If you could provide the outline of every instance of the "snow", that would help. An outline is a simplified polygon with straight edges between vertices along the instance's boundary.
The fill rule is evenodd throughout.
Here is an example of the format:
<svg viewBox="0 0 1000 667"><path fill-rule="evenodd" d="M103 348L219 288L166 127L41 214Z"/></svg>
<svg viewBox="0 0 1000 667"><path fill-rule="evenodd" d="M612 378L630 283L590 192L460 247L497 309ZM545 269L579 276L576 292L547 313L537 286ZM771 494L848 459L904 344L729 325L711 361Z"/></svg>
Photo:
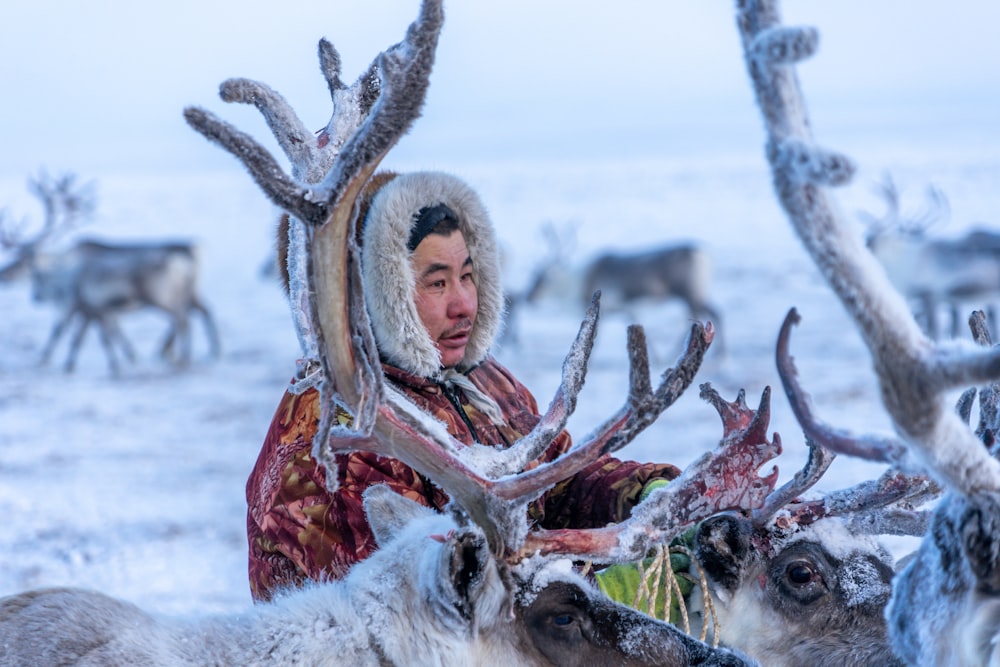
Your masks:
<svg viewBox="0 0 1000 667"><path fill-rule="evenodd" d="M290 312L275 282L258 274L271 249L276 213L234 160L231 167L195 172L108 170L79 176L98 181L98 220L80 231L112 238L192 237L202 244L202 291L217 320L223 344L223 358L211 361L199 321L194 324L196 362L188 371L173 371L153 356L167 323L154 314L132 314L122 324L140 353L139 361L112 380L94 334L86 339L75 374L61 373L65 344L58 348L50 369L35 365L56 313L31 301L25 283L1 286L0 429L0 595L40 586L67 585L92 587L160 612L231 611L248 605L244 483L299 352ZM762 154L753 140L732 155L565 163L500 161L388 165L398 169L427 168L451 170L477 187L490 210L510 259L508 285L517 290L547 250L539 228L547 221L578 223L577 262L605 249L636 249L681 238L700 240L711 253L714 267L712 298L722 311L727 357L710 353L695 383L711 382L728 401L743 387L754 406L765 386L773 387L771 431L779 431L786 451L779 460L782 483L804 462L806 448L779 387L773 360L776 334L787 310L795 305L804 319L792 334L791 349L818 415L829 423L858 432L890 431L875 390L867 353L842 310L806 258L773 197ZM863 142L857 179L839 193L845 211L882 209L871 187L887 169L901 186L904 202L933 182L950 197L953 221L942 233L955 234L978 223L998 223L1000 162L987 145L964 151L893 152ZM526 309L519 318L522 346L497 353L546 407L559 381L563 357L576 334L582 314L572 305L544 304ZM716 445L723 432L718 416L693 387L620 455L639 460L665 460L683 466ZM615 313L602 319L587 381L568 429L580 438L622 405L626 391L625 316ZM689 322L678 304L639 310L653 349L654 374L676 359ZM14 216L38 222L41 215L20 178L0 178L0 199ZM879 474L881 467L840 458L816 489L840 489Z"/></svg>

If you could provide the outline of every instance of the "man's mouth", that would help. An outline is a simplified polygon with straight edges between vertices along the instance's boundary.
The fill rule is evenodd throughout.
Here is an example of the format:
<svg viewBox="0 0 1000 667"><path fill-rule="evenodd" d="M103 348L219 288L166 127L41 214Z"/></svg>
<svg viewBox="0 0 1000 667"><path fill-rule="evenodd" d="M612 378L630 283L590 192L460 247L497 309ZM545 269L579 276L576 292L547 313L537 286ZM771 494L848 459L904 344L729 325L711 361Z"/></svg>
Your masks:
<svg viewBox="0 0 1000 667"><path fill-rule="evenodd" d="M454 343L463 342L467 340L472 329L466 329L461 331L447 334L440 337L441 341Z"/></svg>
<svg viewBox="0 0 1000 667"><path fill-rule="evenodd" d="M463 324L445 332L439 337L439 341L446 344L455 345L464 344L468 339L472 329L471 325Z"/></svg>

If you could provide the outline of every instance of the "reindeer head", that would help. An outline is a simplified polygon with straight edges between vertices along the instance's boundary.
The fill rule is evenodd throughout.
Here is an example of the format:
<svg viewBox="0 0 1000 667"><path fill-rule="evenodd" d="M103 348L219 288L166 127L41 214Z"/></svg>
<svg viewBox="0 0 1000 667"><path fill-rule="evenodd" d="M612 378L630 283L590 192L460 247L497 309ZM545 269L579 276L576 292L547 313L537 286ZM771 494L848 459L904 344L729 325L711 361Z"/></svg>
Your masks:
<svg viewBox="0 0 1000 667"><path fill-rule="evenodd" d="M41 203L44 213L42 226L32 237L25 236L23 225L17 230L4 213L0 211L0 247L12 252L13 258L8 264L0 268L0 282L7 282L29 275L34 275L39 269L38 264L42 260L44 247L49 245L60 235L70 230L91 216L96 207L95 187L93 183L79 184L75 174L69 173L54 178L43 171L28 181L28 189Z"/></svg>
<svg viewBox="0 0 1000 667"><path fill-rule="evenodd" d="M767 665L901 665L890 650L884 612L891 591L892 557L874 537L852 534L841 518L827 518L788 534L771 526L755 526L748 518L736 513L725 513L707 519L697 527L695 553L709 581L721 644L737 646Z"/></svg>

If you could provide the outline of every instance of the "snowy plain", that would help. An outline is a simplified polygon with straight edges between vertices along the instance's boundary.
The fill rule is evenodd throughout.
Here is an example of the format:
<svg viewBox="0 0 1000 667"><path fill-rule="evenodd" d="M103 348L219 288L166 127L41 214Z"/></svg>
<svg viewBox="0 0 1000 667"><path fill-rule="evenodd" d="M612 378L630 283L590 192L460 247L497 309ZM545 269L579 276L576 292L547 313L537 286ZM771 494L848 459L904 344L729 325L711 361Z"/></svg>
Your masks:
<svg viewBox="0 0 1000 667"><path fill-rule="evenodd" d="M138 349L140 360L112 379L94 333L87 336L75 374L61 372L65 341L48 369L36 365L55 312L31 301L25 283L0 288L3 336L0 374L0 595L49 584L93 587L164 612L233 610L247 603L244 482L299 351L287 307L275 282L258 274L270 250L274 213L242 169L193 175L110 175L100 180L100 220L83 229L116 238L194 237L202 244L204 294L218 321L224 348L221 360L209 360L201 323L194 321L195 364L187 371L173 371L153 355L166 323L155 314L135 314L123 322ZM774 202L763 165L750 159L575 165L470 165L458 171L482 192L512 258L509 281L512 289L542 255L540 222L577 222L579 258L607 247L638 248L682 237L701 241L714 258L713 298L723 315L724 358L711 349L694 387L620 455L639 460L667 460L682 466L717 443L722 429L713 408L699 399L697 383L710 382L730 401L742 387L754 406L765 386L773 387L771 432L780 432L787 452L778 460L783 481L802 463L803 441L779 387L772 359L776 332L788 308L797 307L804 318L792 337L792 351L821 416L834 424L858 431L889 431L875 392L866 351L835 301L812 268ZM518 321L521 345L496 351L546 405L557 383L561 359L579 324L576 306L549 302L525 309ZM931 180L950 195L955 216L984 222L989 211L1000 211L1000 162L934 160L932 164L879 164L917 192ZM622 403L625 389L624 314L604 316L586 385L569 430L579 438ZM655 353L654 373L672 363L689 324L679 303L638 310ZM876 474L879 468L840 458L817 490L838 489ZM843 193L844 206L879 210L870 185L881 173L862 168L857 184ZM3 182L4 193L16 196L23 183Z"/></svg>
<svg viewBox="0 0 1000 667"><path fill-rule="evenodd" d="M0 596L38 586L71 585L98 589L165 613L231 611L247 605L244 483L299 352L288 309L274 280L260 277L260 268L271 253L276 213L234 159L227 163L205 142L205 170L103 168L80 176L98 186L99 206L95 220L78 233L118 239L194 238L202 249L202 291L218 322L224 347L221 360L209 360L199 321L194 323L196 358L192 368L175 372L152 354L167 324L154 314L136 314L123 322L141 357L117 379L111 378L94 334L87 337L75 374L61 373L64 343L47 369L36 365L55 312L31 301L26 284L0 286L0 579ZM757 130L721 151L594 159L447 158L388 162L393 169L441 168L462 176L478 189L492 215L508 257L507 286L520 290L546 249L539 229L545 222L577 229L574 264L607 249L632 250L688 239L702 243L714 260L712 299L721 312L726 356L710 351L693 387L620 455L638 460L666 460L683 466L718 443L722 427L713 409L698 398L698 383L709 382L731 401L742 388L753 406L766 386L773 388L771 432L780 432L786 451L778 461L783 482L801 466L805 446L779 387L773 359L776 334L788 308L797 307L803 319L791 340L801 378L825 421L859 432L890 430L875 390L867 353L837 302L812 267L774 199ZM860 169L854 183L838 193L845 212L884 210L872 187L887 171L902 186L904 208L920 209L925 185L938 186L951 200L951 219L936 232L953 236L972 226L1000 226L1000 156L996 122L990 116L981 127L962 127L960 143L937 136L933 117L918 127L900 126L894 135L840 132L824 138L822 117L816 123L821 141L854 156ZM518 322L521 344L495 351L545 405L556 387L563 355L576 331L581 313L575 302L546 302L522 311ZM625 328L630 318L610 312L603 318L588 380L568 429L578 438L620 406L626 389ZM654 373L672 363L690 323L677 303L643 307L635 313L654 349ZM37 222L41 214L25 187L26 173L0 175L0 201L14 216ZM837 489L877 475L880 467L840 458L816 491Z"/></svg>

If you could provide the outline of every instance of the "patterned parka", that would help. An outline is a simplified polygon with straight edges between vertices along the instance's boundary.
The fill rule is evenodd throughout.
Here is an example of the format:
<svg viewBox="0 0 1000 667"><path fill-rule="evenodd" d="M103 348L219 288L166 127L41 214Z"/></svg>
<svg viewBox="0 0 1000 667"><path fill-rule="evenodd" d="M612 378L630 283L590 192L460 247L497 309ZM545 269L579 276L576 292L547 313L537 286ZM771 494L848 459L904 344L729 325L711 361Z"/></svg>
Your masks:
<svg viewBox="0 0 1000 667"><path fill-rule="evenodd" d="M492 226L478 196L464 181L436 171L376 177L365 201L361 262L366 303L388 382L420 408L440 421L458 441L505 448L528 433L539 419L537 403L531 393L488 353L502 322L502 296L499 277L499 256ZM359 451L336 456L337 470L329 471L313 459L311 450L320 415L319 393L312 388L300 394L284 393L247 484L250 587L255 600L268 600L278 589L310 580L338 579L377 548L362 506L362 494L370 485L383 484L422 504L442 511L449 498L433 482L398 460ZM440 364L440 356L418 318L412 296L414 282L406 243L416 215L422 208L442 203L456 212L472 259L480 306L463 361L453 370L463 374L462 382L454 382ZM675 478L680 472L674 465L625 461L606 455L548 491L528 509L531 522L545 528L591 528L627 519L649 481ZM564 431L552 443L539 461L550 461L571 448L570 436ZM477 407L481 403L469 395L479 392L495 401L503 417L498 422ZM328 473L337 475L337 492L329 493L326 484ZM338 413L342 423L350 422L350 414Z"/></svg>

